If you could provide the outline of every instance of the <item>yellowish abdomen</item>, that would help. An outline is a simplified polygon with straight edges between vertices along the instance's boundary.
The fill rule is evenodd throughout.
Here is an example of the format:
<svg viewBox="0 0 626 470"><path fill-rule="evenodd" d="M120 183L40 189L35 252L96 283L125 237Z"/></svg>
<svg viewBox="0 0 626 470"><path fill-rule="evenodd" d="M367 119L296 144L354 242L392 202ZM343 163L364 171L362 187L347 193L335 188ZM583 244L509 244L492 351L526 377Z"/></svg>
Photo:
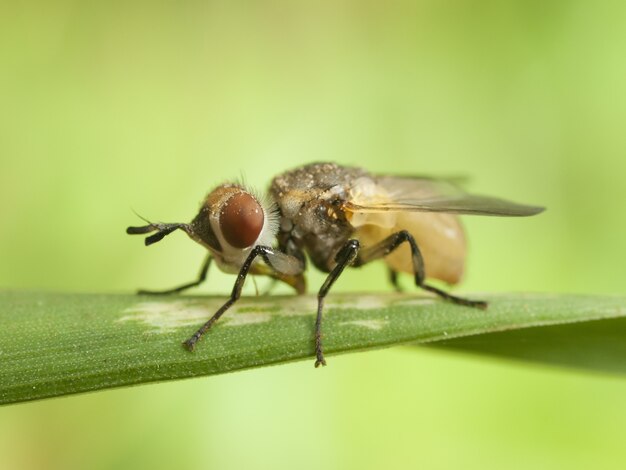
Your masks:
<svg viewBox="0 0 626 470"><path fill-rule="evenodd" d="M374 245L392 234L402 230L408 231L414 238L423 256L425 267L426 277L438 279L450 284L456 284L461 280L464 270L464 264L466 253L466 243L463 228L458 217L452 214L419 212L383 212L377 213L360 214L352 222L357 229L356 236L364 248ZM393 269L400 272L413 273L413 269L409 244L405 243L383 259Z"/></svg>

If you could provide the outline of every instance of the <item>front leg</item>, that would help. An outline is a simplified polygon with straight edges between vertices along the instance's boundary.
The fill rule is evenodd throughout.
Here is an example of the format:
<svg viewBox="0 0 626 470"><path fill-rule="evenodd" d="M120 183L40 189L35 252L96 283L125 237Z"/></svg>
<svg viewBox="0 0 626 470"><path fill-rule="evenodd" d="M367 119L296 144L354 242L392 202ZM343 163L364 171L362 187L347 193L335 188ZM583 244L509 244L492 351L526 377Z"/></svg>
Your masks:
<svg viewBox="0 0 626 470"><path fill-rule="evenodd" d="M274 280L267 292L268 293L277 281L281 281L295 289L298 295L303 295L306 291L306 280L303 273L306 266L304 261L295 256L278 251L274 251L263 256L266 265L255 265L251 273L265 275L270 277Z"/></svg>
<svg viewBox="0 0 626 470"><path fill-rule="evenodd" d="M297 259L283 253L275 252L271 247L258 245L253 248L241 267L236 280L230 297L210 319L187 340L182 345L192 352L197 342L225 312L229 308L240 298L242 289L246 278L249 273L254 261L257 256L261 256L267 265L275 272L280 274L293 276L301 273L302 269L301 263Z"/></svg>

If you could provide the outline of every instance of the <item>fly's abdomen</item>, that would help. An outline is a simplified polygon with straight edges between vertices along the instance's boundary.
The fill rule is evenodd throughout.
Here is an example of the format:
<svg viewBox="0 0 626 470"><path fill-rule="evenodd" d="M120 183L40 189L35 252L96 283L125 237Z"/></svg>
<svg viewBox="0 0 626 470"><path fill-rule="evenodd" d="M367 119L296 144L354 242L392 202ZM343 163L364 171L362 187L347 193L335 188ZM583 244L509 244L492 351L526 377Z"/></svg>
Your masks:
<svg viewBox="0 0 626 470"><path fill-rule="evenodd" d="M450 284L457 284L463 276L466 251L466 243L463 229L457 216L449 214L437 213L403 212L393 213L374 213L368 214L361 220L356 232L356 236L365 248L381 241L388 236L402 230L408 231L414 238L423 256L427 277L441 280ZM409 244L405 243L383 259L395 271L410 273L414 272Z"/></svg>

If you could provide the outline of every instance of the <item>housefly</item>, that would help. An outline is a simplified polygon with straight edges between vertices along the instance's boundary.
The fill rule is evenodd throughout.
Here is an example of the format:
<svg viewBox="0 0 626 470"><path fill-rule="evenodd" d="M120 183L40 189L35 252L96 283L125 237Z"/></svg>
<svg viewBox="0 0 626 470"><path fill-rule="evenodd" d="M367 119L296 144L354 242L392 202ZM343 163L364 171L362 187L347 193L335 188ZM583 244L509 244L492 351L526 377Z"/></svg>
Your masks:
<svg viewBox="0 0 626 470"><path fill-rule="evenodd" d="M313 163L286 172L274 178L266 196L260 196L241 184L229 183L218 186L208 194L195 218L189 223L155 223L126 229L128 234L151 234L144 240L147 246L180 229L209 251L196 281L165 291L139 291L145 294L172 294L200 284L205 280L212 259L222 271L238 274L230 297L199 330L182 344L192 351L197 342L240 296L247 274L265 275L289 285L299 294L305 293L305 271L308 259L318 269L328 274L318 293L315 341L316 366L325 365L321 331L324 300L330 289L347 266L357 267L381 258L388 265L392 282L397 288L397 273L402 272L413 274L415 285L456 304L485 309L487 302L455 296L426 282L429 277L452 285L458 283L463 275L466 250L465 236L458 214L498 216L531 216L544 211L541 207L522 205L496 198L469 194L450 182L430 178L374 175L361 168L341 166L334 163Z"/></svg>

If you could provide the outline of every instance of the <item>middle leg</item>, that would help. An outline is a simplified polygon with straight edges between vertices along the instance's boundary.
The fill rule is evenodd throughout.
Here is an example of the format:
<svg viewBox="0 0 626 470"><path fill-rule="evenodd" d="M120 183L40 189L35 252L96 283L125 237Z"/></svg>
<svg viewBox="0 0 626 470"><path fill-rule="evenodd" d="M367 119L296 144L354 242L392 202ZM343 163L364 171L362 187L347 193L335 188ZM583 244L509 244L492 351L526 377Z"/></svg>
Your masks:
<svg viewBox="0 0 626 470"><path fill-rule="evenodd" d="M346 267L354 262L357 257L360 246L359 242L355 239L350 239L335 256L336 265L329 274L320 289L318 295L318 304L316 324L315 344L316 358L315 367L325 366L326 362L323 354L321 328L322 320L322 315L324 300L331 287L341 274Z"/></svg>

